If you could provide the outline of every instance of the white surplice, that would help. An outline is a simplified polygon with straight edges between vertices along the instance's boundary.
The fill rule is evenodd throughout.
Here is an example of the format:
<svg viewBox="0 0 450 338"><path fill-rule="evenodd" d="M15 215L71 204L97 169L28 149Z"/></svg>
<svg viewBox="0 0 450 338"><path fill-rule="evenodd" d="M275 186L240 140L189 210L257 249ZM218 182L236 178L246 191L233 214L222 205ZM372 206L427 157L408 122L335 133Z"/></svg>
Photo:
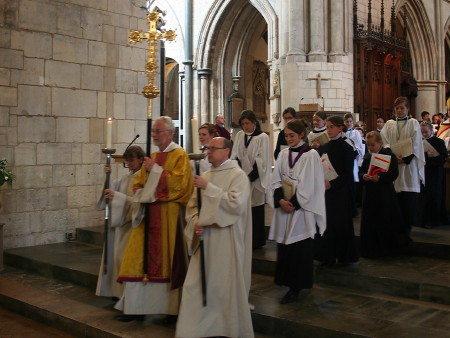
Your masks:
<svg viewBox="0 0 450 338"><path fill-rule="evenodd" d="M199 218L197 203L197 191L194 192L187 206L186 217L188 224L185 230L185 235L191 257L185 282L183 287L182 298L175 337L204 337L215 336L238 337L254 337L248 299L251 279L252 235L252 226L250 196L250 184L247 176L239 167L236 161L230 159L217 168L212 168L202 175L209 182L205 190L201 190L201 209ZM194 233L194 227L195 223L205 227L203 238L205 258L207 293L207 307L202 305L202 296L200 254L198 237Z"/></svg>
<svg viewBox="0 0 450 338"><path fill-rule="evenodd" d="M272 165L272 158L269 147L269 137L263 132L257 136L253 136L246 151L245 150L245 133L241 130L235 136L232 152L230 159L240 159L244 171L244 164L245 152L248 157L250 165L252 166L256 163L258 169L259 177L255 181L251 182L251 193L252 207L263 205L265 202L265 192L270 182L270 178Z"/></svg>
<svg viewBox="0 0 450 338"><path fill-rule="evenodd" d="M359 182L359 178L358 171L359 173L359 168L362 164L365 153L365 146L363 142L362 143L362 138L360 134L357 130L351 129L346 132L346 137L350 140L352 141L353 145L357 152L357 155L354 161L354 165L353 172L354 180L355 182Z"/></svg>
<svg viewBox="0 0 450 338"><path fill-rule="evenodd" d="M135 174L129 173L114 181L110 185L110 189L115 191L114 197L110 200L111 220L108 237L107 272L104 274L104 250L102 257L96 291L96 295L108 297L121 297L123 292L123 284L117 282L121 262L131 231L131 205L133 193L132 186ZM97 209L105 208L105 201L102 190L102 195L97 205Z"/></svg>
<svg viewBox="0 0 450 338"><path fill-rule="evenodd" d="M325 189L324 179L322 165L320 157L316 150L311 150L303 154L294 166L292 173L289 167L289 149L284 149L280 153L275 166L267 196L269 205L274 209L274 191L278 188L282 187L282 181L288 177L294 183L297 200L301 208L291 213L287 213L279 208L275 208L269 235L269 240L274 240L282 244L291 244L309 238L313 238L316 233L316 224L322 236L326 228ZM298 154L294 152L292 153L293 159Z"/></svg>
<svg viewBox="0 0 450 338"><path fill-rule="evenodd" d="M311 146L312 141L321 135L325 133L326 133L326 126L322 128L314 128L307 136L309 146L310 144Z"/></svg>
<svg viewBox="0 0 450 338"><path fill-rule="evenodd" d="M390 145L411 137L414 156L410 164L401 163L398 164L399 174L398 178L394 181L394 185L396 192L413 192L420 193L420 180L425 184L425 177L424 173L425 159L420 125L416 119L411 118L406 121L401 121L391 120L387 121L382 130L381 135L384 147L390 147Z"/></svg>

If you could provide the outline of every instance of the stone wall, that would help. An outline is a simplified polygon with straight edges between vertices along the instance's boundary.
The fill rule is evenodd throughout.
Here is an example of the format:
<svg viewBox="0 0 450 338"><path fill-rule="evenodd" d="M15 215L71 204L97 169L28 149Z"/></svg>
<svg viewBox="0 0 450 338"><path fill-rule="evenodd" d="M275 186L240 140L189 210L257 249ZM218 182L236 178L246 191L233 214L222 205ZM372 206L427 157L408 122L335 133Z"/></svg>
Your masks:
<svg viewBox="0 0 450 338"><path fill-rule="evenodd" d="M104 145L104 126L106 117L114 117L113 144L120 154L138 132L143 143L145 138L146 99L139 92L147 81L143 70L147 44L129 45L128 36L130 29L147 29L146 10L137 7L127 0L0 0L0 137L0 158L7 158L17 178L12 187L4 185L0 189L0 220L6 223L4 230L4 248L36 245L64 241L66 232L74 232L75 228L102 224L104 213L94 209L104 178L103 167L106 159L100 150ZM114 164L112 178L126 172L120 165Z"/></svg>

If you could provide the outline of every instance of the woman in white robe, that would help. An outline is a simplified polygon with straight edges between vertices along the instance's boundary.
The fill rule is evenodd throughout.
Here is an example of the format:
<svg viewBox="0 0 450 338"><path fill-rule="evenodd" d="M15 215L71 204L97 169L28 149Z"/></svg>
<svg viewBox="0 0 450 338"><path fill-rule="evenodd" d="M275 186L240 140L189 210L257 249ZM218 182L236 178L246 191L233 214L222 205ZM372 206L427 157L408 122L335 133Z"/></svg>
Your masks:
<svg viewBox="0 0 450 338"><path fill-rule="evenodd" d="M124 252L131 232L131 204L133 196L132 186L136 172L141 168L145 154L141 147L137 146L131 146L125 150L123 155L125 162L129 169L129 173L112 182L109 189L105 189L97 205L98 210L105 207L105 198L110 198L111 218L111 226L108 232L108 242L107 265L106 274L104 267L104 255L102 258L96 291L96 295L100 296L111 297L117 299L121 297L123 293L123 284L117 282L117 279ZM109 168L104 170L111 170Z"/></svg>
<svg viewBox="0 0 450 338"><path fill-rule="evenodd" d="M310 149L305 140L307 123L303 120L291 120L285 128L286 141L291 148L282 150L277 160L268 191L268 202L275 209L268 239L277 241L277 262L275 278L275 284L288 286L290 289L280 302L282 304L290 303L298 299L299 290L313 288L313 265L314 253L313 240L318 229L320 236L324 233L326 226L325 193L325 187L323 171L320 156L316 150Z"/></svg>
<svg viewBox="0 0 450 338"><path fill-rule="evenodd" d="M246 110L241 113L239 121L242 130L237 133L234 141L231 159L237 160L242 169L247 175L251 183L252 218L253 228L253 249L257 249L264 245L266 240L264 224L265 226L264 207L266 190L269 184L271 172L272 162L269 146L269 137L265 133L261 131L259 124L253 111Z"/></svg>

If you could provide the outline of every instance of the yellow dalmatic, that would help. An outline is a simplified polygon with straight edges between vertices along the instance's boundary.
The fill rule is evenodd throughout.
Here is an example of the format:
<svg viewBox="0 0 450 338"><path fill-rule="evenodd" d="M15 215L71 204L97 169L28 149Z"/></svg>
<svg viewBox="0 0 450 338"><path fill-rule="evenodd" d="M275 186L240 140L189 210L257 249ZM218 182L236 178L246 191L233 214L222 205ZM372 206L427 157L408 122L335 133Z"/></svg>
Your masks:
<svg viewBox="0 0 450 338"><path fill-rule="evenodd" d="M135 282L142 281L144 276L143 264L144 260L144 208L148 208L149 216L147 222L148 239L147 252L147 277L150 282L159 283L171 283L172 290L182 286L187 269L187 258L184 246L182 220L184 220L184 209L193 191L193 182L189 159L185 151L174 143L171 151L151 154L156 163L148 174L144 167L138 172L134 181L135 195L133 201L135 211L133 215L135 223L124 256L120 270L118 282Z"/></svg>

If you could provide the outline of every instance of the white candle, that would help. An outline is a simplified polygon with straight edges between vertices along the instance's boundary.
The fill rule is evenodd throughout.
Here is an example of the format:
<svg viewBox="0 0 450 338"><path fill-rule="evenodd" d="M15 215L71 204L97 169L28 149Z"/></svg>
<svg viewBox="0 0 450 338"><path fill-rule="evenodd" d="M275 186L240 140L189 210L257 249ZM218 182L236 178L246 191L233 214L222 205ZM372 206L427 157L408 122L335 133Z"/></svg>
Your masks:
<svg viewBox="0 0 450 338"><path fill-rule="evenodd" d="M195 153L199 153L199 144L198 129L199 127L197 118L193 118L192 120L191 118L192 137L193 151Z"/></svg>
<svg viewBox="0 0 450 338"><path fill-rule="evenodd" d="M106 124L106 147L107 149L111 149L112 147L112 118L108 118Z"/></svg>

